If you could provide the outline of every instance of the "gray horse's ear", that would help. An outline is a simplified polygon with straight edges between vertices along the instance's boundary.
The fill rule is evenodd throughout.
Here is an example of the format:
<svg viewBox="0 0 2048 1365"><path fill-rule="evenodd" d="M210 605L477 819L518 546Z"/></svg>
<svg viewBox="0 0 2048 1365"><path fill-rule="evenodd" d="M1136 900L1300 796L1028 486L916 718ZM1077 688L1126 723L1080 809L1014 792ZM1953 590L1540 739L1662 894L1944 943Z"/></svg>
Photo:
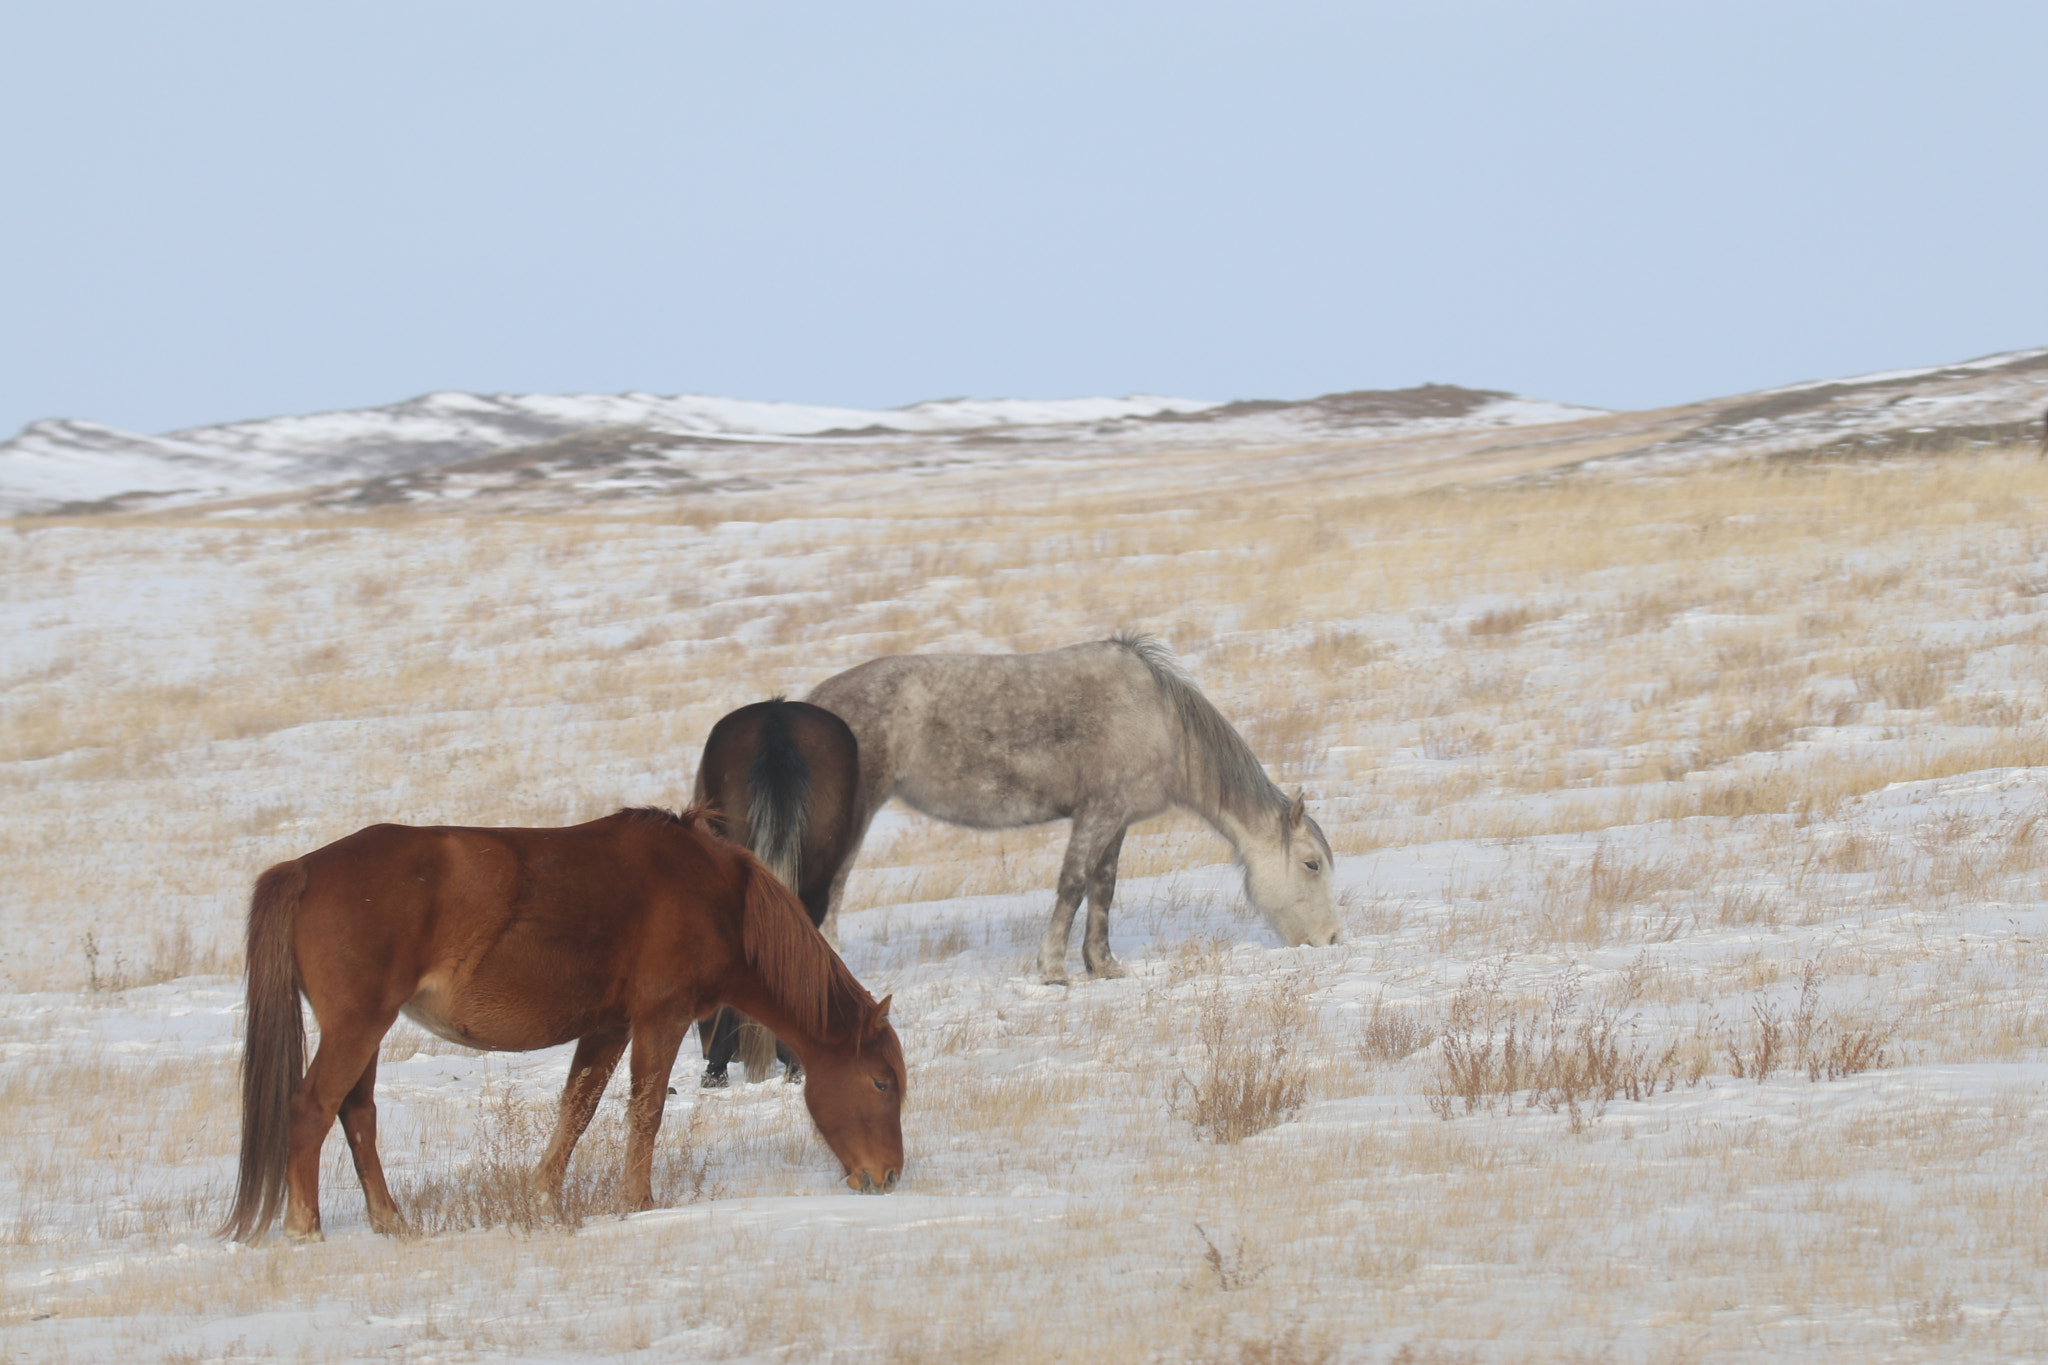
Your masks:
<svg viewBox="0 0 2048 1365"><path fill-rule="evenodd" d="M1298 789L1297 794L1286 815L1286 826L1290 833L1300 828L1306 815L1305 793Z"/></svg>

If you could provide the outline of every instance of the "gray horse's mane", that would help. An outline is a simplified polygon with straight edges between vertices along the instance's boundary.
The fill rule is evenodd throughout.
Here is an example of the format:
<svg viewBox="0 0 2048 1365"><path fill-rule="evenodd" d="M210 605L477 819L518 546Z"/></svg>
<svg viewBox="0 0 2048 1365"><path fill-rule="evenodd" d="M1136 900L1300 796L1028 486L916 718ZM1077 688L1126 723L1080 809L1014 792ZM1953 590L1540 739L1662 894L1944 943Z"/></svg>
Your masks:
<svg viewBox="0 0 2048 1365"><path fill-rule="evenodd" d="M1205 697L1184 670L1170 648L1152 636L1132 631L1119 631L1109 641L1130 651L1143 662L1173 706L1184 742L1181 748L1181 769L1193 792L1220 809L1228 809L1243 818L1255 818L1268 812L1286 812L1292 802L1270 779L1246 742Z"/></svg>

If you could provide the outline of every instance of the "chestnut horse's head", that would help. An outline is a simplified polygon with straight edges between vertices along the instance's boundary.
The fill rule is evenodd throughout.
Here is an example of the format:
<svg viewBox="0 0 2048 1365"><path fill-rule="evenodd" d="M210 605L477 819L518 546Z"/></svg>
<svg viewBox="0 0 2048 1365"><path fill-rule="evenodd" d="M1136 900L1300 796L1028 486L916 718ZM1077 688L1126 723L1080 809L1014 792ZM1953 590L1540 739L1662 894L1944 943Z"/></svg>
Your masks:
<svg viewBox="0 0 2048 1365"><path fill-rule="evenodd" d="M905 1164L900 1119L905 1082L905 1065L899 1039L887 1019L890 997L870 1006L849 1041L825 1047L806 1059L804 1099L818 1130L844 1167L847 1186L861 1193L888 1193L896 1187Z"/></svg>

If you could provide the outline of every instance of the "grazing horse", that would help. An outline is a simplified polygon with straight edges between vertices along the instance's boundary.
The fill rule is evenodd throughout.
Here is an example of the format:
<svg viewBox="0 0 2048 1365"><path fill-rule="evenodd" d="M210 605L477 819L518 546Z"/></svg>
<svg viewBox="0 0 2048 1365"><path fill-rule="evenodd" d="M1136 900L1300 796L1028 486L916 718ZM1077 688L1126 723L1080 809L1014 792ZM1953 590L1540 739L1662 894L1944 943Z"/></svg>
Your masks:
<svg viewBox="0 0 2048 1365"><path fill-rule="evenodd" d="M319 1150L338 1112L376 1232L407 1230L386 1185L376 1146L374 1091L379 1043L400 1012L440 1036L473 1048L525 1052L577 1040L553 1135L532 1177L543 1207L555 1207L572 1151L630 1040L629 1134L621 1188L627 1209L650 1207L652 1152L678 1047L692 1021L729 1002L771 1026L812 1069L804 1101L853 1188L884 1193L896 1185L903 1162L900 1122L905 1063L884 1000L877 1005L808 921L795 897L749 853L718 838L696 813L631 810L561 830L373 826L268 870L256 882L249 914L242 1144L235 1204L220 1234L246 1240L262 1235L284 1201L284 1232L292 1241L319 1239ZM302 992L321 1029L318 1049L305 1073Z"/></svg>
<svg viewBox="0 0 2048 1365"><path fill-rule="evenodd" d="M825 918L833 878L854 850L858 763L857 739L841 718L816 706L777 697L732 711L713 726L698 767L694 798L730 840L751 849L784 884L796 892L814 926ZM798 1079L801 1064L760 1025L722 1007L712 1021L699 1023L707 1060L702 1087L726 1086L728 1066L737 1051L750 1082L766 1078L768 1064L779 1056L787 1066L786 1079Z"/></svg>
<svg viewBox="0 0 2048 1365"><path fill-rule="evenodd" d="M1040 944L1039 970L1046 981L1065 981L1068 936L1084 892L1090 907L1082 955L1091 976L1120 975L1108 943L1108 916L1126 827L1179 805L1196 813L1232 843L1244 872L1246 893L1288 944L1334 943L1340 928L1331 885L1329 844L1298 795L1291 800L1271 782L1245 742L1199 691L1163 644L1128 632L1112 639L1025 655L903 655L880 658L828 678L809 698L844 718L859 739L860 758L859 834L892 794L926 815L970 827L996 829L1064 819L1073 821L1050 921ZM835 916L847 873L835 877L831 898Z"/></svg>

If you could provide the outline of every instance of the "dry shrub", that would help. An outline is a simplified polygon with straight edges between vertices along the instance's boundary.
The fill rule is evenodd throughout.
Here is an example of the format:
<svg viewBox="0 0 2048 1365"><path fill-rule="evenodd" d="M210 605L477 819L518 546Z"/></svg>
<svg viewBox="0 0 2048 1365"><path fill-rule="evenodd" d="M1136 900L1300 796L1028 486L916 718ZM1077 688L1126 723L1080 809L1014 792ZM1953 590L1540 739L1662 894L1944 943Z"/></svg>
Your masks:
<svg viewBox="0 0 2048 1365"><path fill-rule="evenodd" d="M1248 1250L1241 1232L1236 1235L1234 1248L1226 1252L1198 1222L1194 1228L1203 1246L1203 1260L1215 1280L1216 1286L1226 1292L1234 1292L1247 1287L1258 1280L1270 1266L1270 1261Z"/></svg>
<svg viewBox="0 0 2048 1365"><path fill-rule="evenodd" d="M1437 1343L1424 1341L1411 1341L1402 1345L1388 1360L1388 1365L1480 1365L1482 1357L1477 1349L1454 1349Z"/></svg>
<svg viewBox="0 0 2048 1365"><path fill-rule="evenodd" d="M1431 1045L1437 1038L1440 1031L1436 1021L1426 1018L1421 1010L1405 1008L1387 1009L1382 1000L1375 1000L1359 1026L1357 1044L1358 1053L1370 1065L1398 1062Z"/></svg>
<svg viewBox="0 0 2048 1365"><path fill-rule="evenodd" d="M1792 697L1764 695L1745 699L1750 703L1745 708L1712 715L1703 721L1694 763L1697 768L1710 768L1747 754L1780 750L1795 736L1797 730L1811 723L1812 699L1808 696Z"/></svg>
<svg viewBox="0 0 2048 1365"><path fill-rule="evenodd" d="M85 964L88 991L116 992L170 981L197 974L224 975L236 973L241 964L213 947L202 948L195 944L190 924L181 921L169 926L151 929L149 950L140 963L131 963L120 949L107 955L100 944L96 930L88 928L79 941L80 952Z"/></svg>
<svg viewBox="0 0 2048 1365"><path fill-rule="evenodd" d="M1536 612L1525 603L1511 607L1489 610L1467 624L1466 634L1476 637L1499 637L1515 634L1536 619Z"/></svg>
<svg viewBox="0 0 2048 1365"><path fill-rule="evenodd" d="M1647 970L1641 959L1624 976L1606 1004L1579 1004L1583 971L1573 964L1560 974L1543 1006L1526 1010L1508 997L1505 985L1506 959L1474 971L1452 1002L1446 1018L1440 1050L1441 1073L1427 1098L1432 1111L1449 1120L1462 1102L1464 1112L1500 1105L1511 1112L1516 1094L1525 1094L1524 1107L1566 1113L1574 1133L1600 1118L1614 1098L1641 1099L1675 1084L1679 1046L1675 1042L1659 1051L1634 1039L1639 1016L1627 1012L1640 993Z"/></svg>
<svg viewBox="0 0 2048 1365"><path fill-rule="evenodd" d="M1197 1029L1203 1059L1198 1076L1181 1075L1174 1086L1173 1111L1211 1141L1233 1144L1288 1120L1306 1100L1308 1075L1302 1046L1309 1027L1309 1014L1298 974L1289 974L1268 984L1259 995L1241 1003L1232 1001L1221 982L1214 982L1200 993Z"/></svg>
<svg viewBox="0 0 2048 1365"><path fill-rule="evenodd" d="M504 1226L530 1232L558 1226L572 1230L589 1217L621 1212L618 1193L625 1155L625 1119L623 1111L595 1118L578 1144L555 1213L545 1211L530 1177L552 1131L557 1111L552 1102L521 1101L510 1089L487 1083L464 1163L443 1174L424 1174L393 1192L413 1231L423 1234ZM657 1207L692 1201L702 1196L709 1159L698 1154L702 1110L694 1107L687 1122L664 1125L658 1138L653 1173L654 1199Z"/></svg>
<svg viewBox="0 0 2048 1365"><path fill-rule="evenodd" d="M1799 994L1789 1017L1776 1000L1760 996L1751 999L1749 1026L1739 1035L1731 1029L1725 1044L1733 1076L1762 1081L1781 1068L1804 1070L1812 1081L1831 1080L1882 1067L1899 1022L1845 1022L1824 1009L1820 994L1825 975L1819 957L1802 963Z"/></svg>
<svg viewBox="0 0 2048 1365"><path fill-rule="evenodd" d="M1860 693L1880 699L1891 709L1921 710L1935 705L1945 696L1959 667L1957 656L1951 651L1901 649L1866 659L1856 671L1855 678Z"/></svg>
<svg viewBox="0 0 2048 1365"><path fill-rule="evenodd" d="M1328 1340L1306 1340L1300 1323L1292 1323L1270 1335L1247 1331L1224 1335L1220 1329L1197 1337L1191 1353L1184 1358L1198 1365L1329 1365L1338 1358L1336 1345Z"/></svg>
<svg viewBox="0 0 2048 1365"><path fill-rule="evenodd" d="M1391 647L1352 630L1326 626L1319 629L1304 651L1304 664L1311 672L1322 675L1345 674L1367 667L1391 655L1393 651Z"/></svg>
<svg viewBox="0 0 2048 1365"><path fill-rule="evenodd" d="M1948 1342L1961 1332L1964 1325L1963 1309L1953 1290L1944 1289L1936 1294L1919 1300L1903 1308L1899 1319L1901 1329L1908 1338L1920 1343L1937 1345Z"/></svg>
<svg viewBox="0 0 2048 1365"><path fill-rule="evenodd" d="M1681 882L1680 869L1667 860L1652 859L1636 862L1615 858L1603 843L1587 863L1546 873L1533 928L1537 942L1599 943L1609 936L1616 918L1632 907L1648 902L1676 888Z"/></svg>

